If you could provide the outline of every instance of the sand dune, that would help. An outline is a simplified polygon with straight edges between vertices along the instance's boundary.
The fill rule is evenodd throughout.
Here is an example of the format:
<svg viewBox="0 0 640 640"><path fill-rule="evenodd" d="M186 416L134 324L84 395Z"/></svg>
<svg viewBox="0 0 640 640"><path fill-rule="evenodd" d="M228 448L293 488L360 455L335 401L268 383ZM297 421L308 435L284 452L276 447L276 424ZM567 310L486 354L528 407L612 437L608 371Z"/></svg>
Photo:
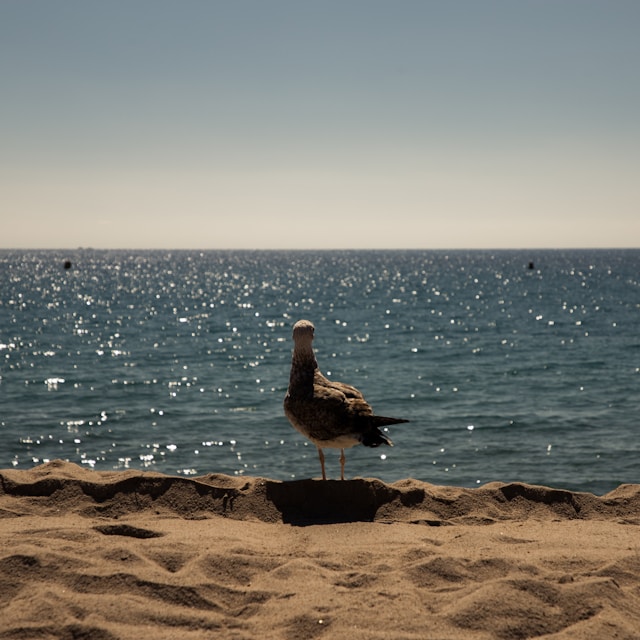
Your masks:
<svg viewBox="0 0 640 640"><path fill-rule="evenodd" d="M194 479L139 472L96 472L57 460L28 471L0 471L0 638L182 639L321 638L377 639L428 638L640 638L640 485L623 485L603 497L531 485L494 483L475 489L440 487L408 479L389 485L373 479L286 482L212 474Z"/></svg>

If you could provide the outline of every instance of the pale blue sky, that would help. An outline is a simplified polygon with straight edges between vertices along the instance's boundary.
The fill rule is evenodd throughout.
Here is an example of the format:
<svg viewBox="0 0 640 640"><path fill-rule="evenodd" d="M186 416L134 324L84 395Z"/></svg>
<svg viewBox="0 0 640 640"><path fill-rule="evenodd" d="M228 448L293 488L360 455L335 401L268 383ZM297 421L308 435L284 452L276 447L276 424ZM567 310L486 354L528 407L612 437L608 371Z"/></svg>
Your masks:
<svg viewBox="0 0 640 640"><path fill-rule="evenodd" d="M640 245L640 6L637 0L440 0L272 0L0 0L0 186L2 214L1 247L192 248L367 248L636 247Z"/></svg>

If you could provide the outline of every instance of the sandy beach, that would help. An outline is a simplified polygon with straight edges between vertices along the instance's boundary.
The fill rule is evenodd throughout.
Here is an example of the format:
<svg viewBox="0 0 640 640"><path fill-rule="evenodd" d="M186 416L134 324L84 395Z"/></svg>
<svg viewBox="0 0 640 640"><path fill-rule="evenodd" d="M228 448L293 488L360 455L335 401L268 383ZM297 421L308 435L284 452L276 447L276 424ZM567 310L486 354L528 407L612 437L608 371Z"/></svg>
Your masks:
<svg viewBox="0 0 640 640"><path fill-rule="evenodd" d="M354 640L420 638L474 639L505 638L640 638L640 485L623 485L603 497L523 484L492 483L475 489L436 486L408 479L388 485L374 479L284 481L217 475L187 478L135 471L97 472L56 460L30 470L1 470L0 499L0 638L180 639L347 638Z"/></svg>

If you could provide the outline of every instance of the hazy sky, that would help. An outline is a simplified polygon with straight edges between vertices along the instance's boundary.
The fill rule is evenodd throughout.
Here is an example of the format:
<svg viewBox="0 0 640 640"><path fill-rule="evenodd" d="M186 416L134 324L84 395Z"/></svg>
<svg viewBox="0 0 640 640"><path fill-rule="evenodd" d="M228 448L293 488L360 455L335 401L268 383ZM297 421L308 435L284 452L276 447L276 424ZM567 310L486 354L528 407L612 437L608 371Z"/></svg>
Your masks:
<svg viewBox="0 0 640 640"><path fill-rule="evenodd" d="M576 0L0 0L0 247L191 248L402 248L639 247L640 239L640 1Z"/></svg>

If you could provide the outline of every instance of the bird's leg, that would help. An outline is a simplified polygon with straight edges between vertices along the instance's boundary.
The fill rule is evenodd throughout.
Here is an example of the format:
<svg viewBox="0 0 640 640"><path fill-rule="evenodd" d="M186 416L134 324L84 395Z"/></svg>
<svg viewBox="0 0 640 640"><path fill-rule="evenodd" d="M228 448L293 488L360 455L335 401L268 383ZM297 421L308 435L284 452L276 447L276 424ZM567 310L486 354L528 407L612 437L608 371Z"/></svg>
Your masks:
<svg viewBox="0 0 640 640"><path fill-rule="evenodd" d="M344 449L341 449L340 461L341 467L341 480L344 480L344 476L345 458Z"/></svg>
<svg viewBox="0 0 640 640"><path fill-rule="evenodd" d="M317 447L319 457L321 465L322 473L322 479L326 481L325 462L325 457L323 452L321 448Z"/></svg>

